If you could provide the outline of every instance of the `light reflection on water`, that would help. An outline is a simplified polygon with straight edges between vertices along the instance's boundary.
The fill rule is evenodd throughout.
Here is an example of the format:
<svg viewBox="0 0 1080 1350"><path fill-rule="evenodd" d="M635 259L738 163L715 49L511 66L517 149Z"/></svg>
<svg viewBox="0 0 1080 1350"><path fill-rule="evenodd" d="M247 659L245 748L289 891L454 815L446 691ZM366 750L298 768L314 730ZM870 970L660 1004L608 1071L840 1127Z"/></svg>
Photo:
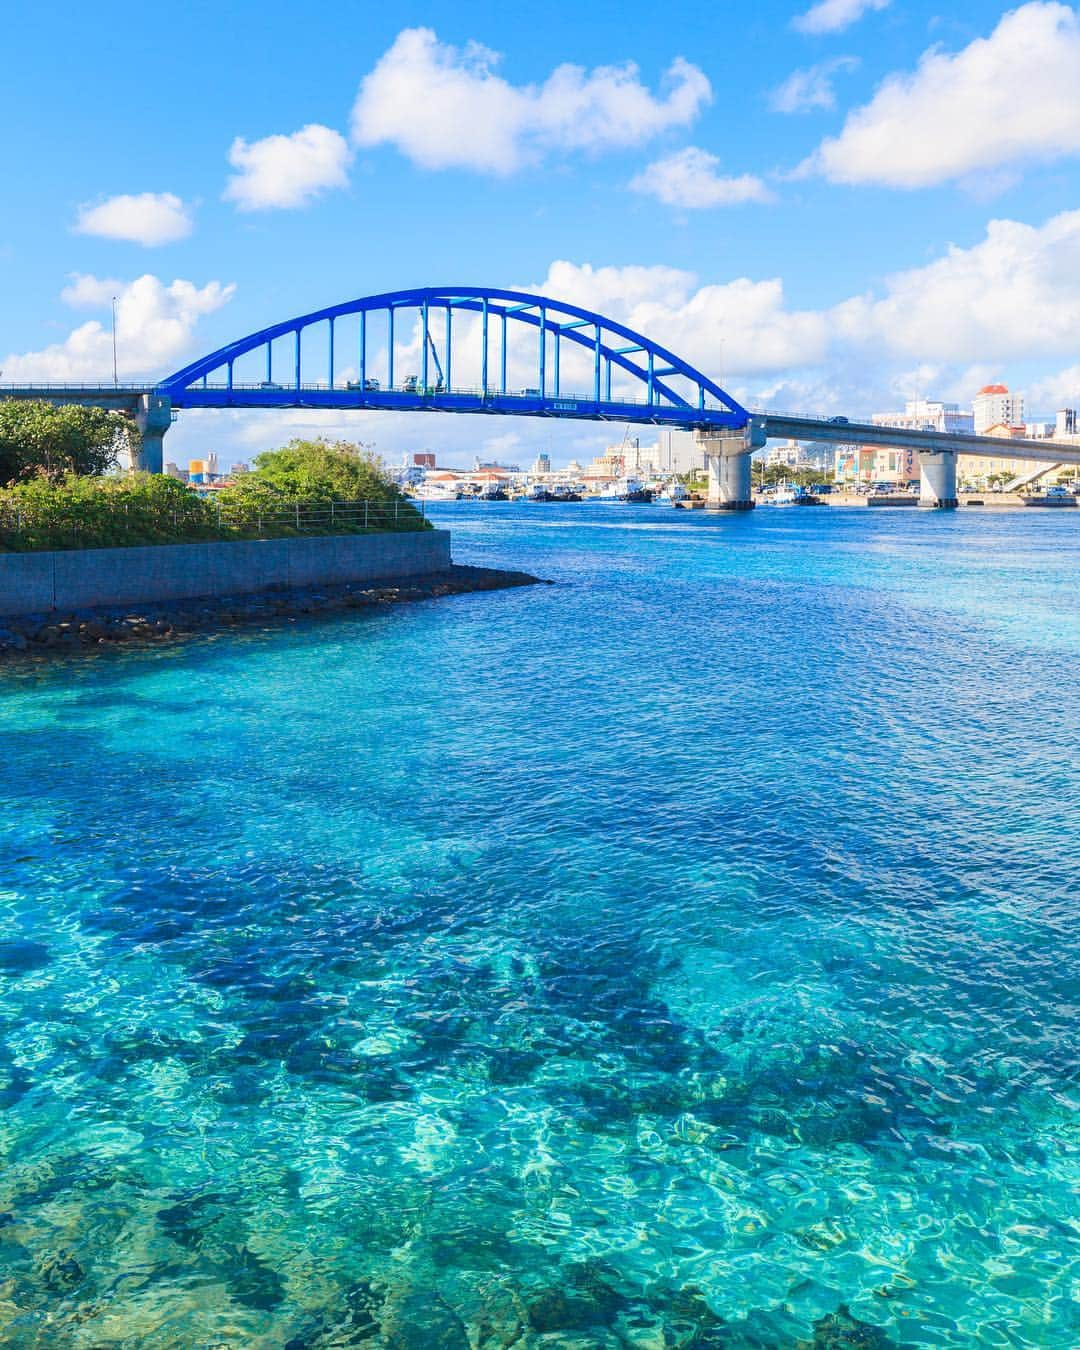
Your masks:
<svg viewBox="0 0 1080 1350"><path fill-rule="evenodd" d="M15 1346L484 1346L1068 1345L1077 1253L1075 1197L1077 770L1077 521L1002 515L787 511L708 521L656 507L447 507L459 560L527 567L560 583L9 672L3 676L0 842L0 1339Z"/></svg>

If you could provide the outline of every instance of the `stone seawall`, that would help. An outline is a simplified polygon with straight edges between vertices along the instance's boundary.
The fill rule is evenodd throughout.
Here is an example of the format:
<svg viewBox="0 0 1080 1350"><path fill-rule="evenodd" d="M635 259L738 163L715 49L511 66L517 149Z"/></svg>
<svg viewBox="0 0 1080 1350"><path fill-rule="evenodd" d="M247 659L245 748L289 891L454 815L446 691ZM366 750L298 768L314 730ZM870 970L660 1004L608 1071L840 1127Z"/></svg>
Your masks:
<svg viewBox="0 0 1080 1350"><path fill-rule="evenodd" d="M0 615L17 615L239 594L355 582L397 579L439 572L451 566L449 531L436 530L365 535L301 537L286 539L0 554Z"/></svg>

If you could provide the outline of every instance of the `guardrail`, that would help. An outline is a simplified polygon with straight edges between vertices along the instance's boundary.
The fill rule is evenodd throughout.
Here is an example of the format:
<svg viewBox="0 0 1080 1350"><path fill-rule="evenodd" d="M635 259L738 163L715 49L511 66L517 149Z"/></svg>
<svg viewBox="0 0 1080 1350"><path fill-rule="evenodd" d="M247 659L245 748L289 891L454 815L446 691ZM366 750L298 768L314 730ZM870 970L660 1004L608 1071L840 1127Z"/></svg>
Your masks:
<svg viewBox="0 0 1080 1350"><path fill-rule="evenodd" d="M133 545L271 539L308 535L410 532L428 529L425 502L408 500L265 503L224 502L203 497L173 508L111 500L105 494L99 499L88 499L71 511L58 511L45 504L0 499L0 551L24 551Z"/></svg>
<svg viewBox="0 0 1080 1350"><path fill-rule="evenodd" d="M150 381L137 384L116 384L109 382L37 382L10 381L0 383L0 398L6 392L41 391L45 393L56 392L79 392L108 393L122 395L135 395L151 393L154 389L154 382Z"/></svg>
<svg viewBox="0 0 1080 1350"><path fill-rule="evenodd" d="M353 394L375 398L387 395L421 398L461 397L494 400L511 399L534 401L541 398L554 403L596 405L595 391L556 391L549 386L542 395L539 388L510 388L456 385L449 388L432 384L427 386L398 383L393 386L369 380L363 389L357 381L336 380L332 386L326 381L248 382L206 381L198 380L183 392L208 392L226 394L293 394L314 393ZM689 401L684 405L656 398L652 401L622 393L616 388L609 398L605 391L599 402L606 405L622 405L646 408L653 407L697 413L703 410ZM725 412L726 407L714 399L706 402L704 411Z"/></svg>

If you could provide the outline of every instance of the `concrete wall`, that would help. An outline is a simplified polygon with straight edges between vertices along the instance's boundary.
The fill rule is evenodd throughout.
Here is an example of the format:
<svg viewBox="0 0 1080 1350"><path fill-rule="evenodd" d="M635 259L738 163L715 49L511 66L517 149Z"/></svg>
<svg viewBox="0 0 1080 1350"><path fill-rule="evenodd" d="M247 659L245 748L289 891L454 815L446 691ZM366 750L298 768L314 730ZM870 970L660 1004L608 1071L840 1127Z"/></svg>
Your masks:
<svg viewBox="0 0 1080 1350"><path fill-rule="evenodd" d="M9 554L0 554L0 614L36 613L253 592L274 587L297 587L398 578L442 570L450 565L450 533L442 530L365 535L303 537L288 539Z"/></svg>

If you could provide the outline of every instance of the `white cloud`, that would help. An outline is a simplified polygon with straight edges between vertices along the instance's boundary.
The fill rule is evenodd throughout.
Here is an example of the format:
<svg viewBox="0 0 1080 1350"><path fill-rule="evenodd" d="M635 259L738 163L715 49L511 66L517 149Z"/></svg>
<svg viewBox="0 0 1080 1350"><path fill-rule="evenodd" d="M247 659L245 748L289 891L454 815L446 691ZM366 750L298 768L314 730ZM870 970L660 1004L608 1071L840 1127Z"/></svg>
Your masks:
<svg viewBox="0 0 1080 1350"><path fill-rule="evenodd" d="M978 388L972 369L991 370L999 379L1010 364L1073 356L1080 323L1080 212L1065 212L1037 227L1010 220L990 221L984 238L969 248L951 247L937 261L888 276L876 293L844 298L820 310L789 308L781 279L737 278L701 285L693 274L666 267L593 267L560 260L533 289L616 318L663 344L724 384L757 400L768 388L817 387L830 380L862 409L871 396L893 403L912 394L915 382L923 393ZM1058 378L1062 398L1076 373L1070 369Z"/></svg>
<svg viewBox="0 0 1080 1350"><path fill-rule="evenodd" d="M1028 406L1045 410L1056 410L1067 407L1074 408L1080 407L1080 364L1076 364L1037 380L1028 390Z"/></svg>
<svg viewBox="0 0 1080 1350"><path fill-rule="evenodd" d="M108 307L117 296L117 345L118 369L123 378L163 372L188 350L198 320L227 304L236 287L213 281L200 288L190 281L176 280L167 284L149 273L128 283L77 275L61 295L69 304ZM108 381L112 372L112 345L111 322L92 319L73 330L66 339L40 351L9 355L0 364L6 381Z"/></svg>
<svg viewBox="0 0 1080 1350"><path fill-rule="evenodd" d="M856 22L867 12L884 10L891 0L818 0L810 9L793 20L793 26L802 32L814 35L842 31Z"/></svg>
<svg viewBox="0 0 1080 1350"><path fill-rule="evenodd" d="M174 242L191 235L193 224L190 209L179 197L171 193L148 193L124 194L111 197L96 205L85 204L80 207L74 230L79 233L138 243L148 248Z"/></svg>
<svg viewBox="0 0 1080 1350"><path fill-rule="evenodd" d="M832 182L914 188L1000 172L1002 167L1032 160L1047 160L1080 152L1080 20L1071 6L1038 0L1004 15L989 37L977 39L955 55L933 48L925 53L914 73L888 76L869 103L851 113L838 137L826 139L801 170L820 173Z"/></svg>
<svg viewBox="0 0 1080 1350"><path fill-rule="evenodd" d="M771 93L770 105L773 110L783 113L799 113L819 109L829 109L834 107L836 102L832 79L838 73L856 68L859 63L858 58L851 56L840 56L803 69L796 70Z"/></svg>
<svg viewBox="0 0 1080 1350"><path fill-rule="evenodd" d="M98 278L88 274L73 273L69 283L61 292L61 298L64 303L74 307L103 307L110 304L112 297L119 297L127 283L115 278Z"/></svg>
<svg viewBox="0 0 1080 1350"><path fill-rule="evenodd" d="M697 287L695 275L666 267L599 267L559 261L552 264L539 292L564 299L618 320L659 342L714 377L725 372L751 375L815 363L825 358L830 340L825 313L791 311L784 306L782 282L778 278L756 281L746 278Z"/></svg>
<svg viewBox="0 0 1080 1350"><path fill-rule="evenodd" d="M733 177L718 175L719 158L699 148L691 146L651 163L631 180L629 185L632 190L649 195L668 205L689 209L694 209L772 201L772 195L761 178L747 174Z"/></svg>
<svg viewBox="0 0 1080 1350"><path fill-rule="evenodd" d="M240 210L248 211L275 208L292 208L305 206L323 190L347 186L347 171L351 156L346 140L340 133L322 125L310 124L289 135L277 134L250 143L240 136L234 140L229 152L229 163L238 171L229 180L223 198L236 202Z"/></svg>
<svg viewBox="0 0 1080 1350"><path fill-rule="evenodd" d="M932 263L889 277L883 298L857 297L835 308L834 321L854 340L867 333L894 351L925 360L990 361L1045 356L1075 351L1080 321L1080 210L1058 214L1039 228L1010 220L991 220L984 239L969 249L950 247L945 255Z"/></svg>
<svg viewBox="0 0 1080 1350"><path fill-rule="evenodd" d="M555 69L542 85L514 85L494 72L499 55L473 42L462 50L439 42L432 29L404 29L362 82L352 113L352 139L360 146L391 144L424 168L460 167L507 175L551 151L593 151L637 145L663 131L689 124L711 97L711 85L701 70L679 57L666 74L667 92L659 97L642 85L635 65L597 67L591 71L567 63Z"/></svg>

